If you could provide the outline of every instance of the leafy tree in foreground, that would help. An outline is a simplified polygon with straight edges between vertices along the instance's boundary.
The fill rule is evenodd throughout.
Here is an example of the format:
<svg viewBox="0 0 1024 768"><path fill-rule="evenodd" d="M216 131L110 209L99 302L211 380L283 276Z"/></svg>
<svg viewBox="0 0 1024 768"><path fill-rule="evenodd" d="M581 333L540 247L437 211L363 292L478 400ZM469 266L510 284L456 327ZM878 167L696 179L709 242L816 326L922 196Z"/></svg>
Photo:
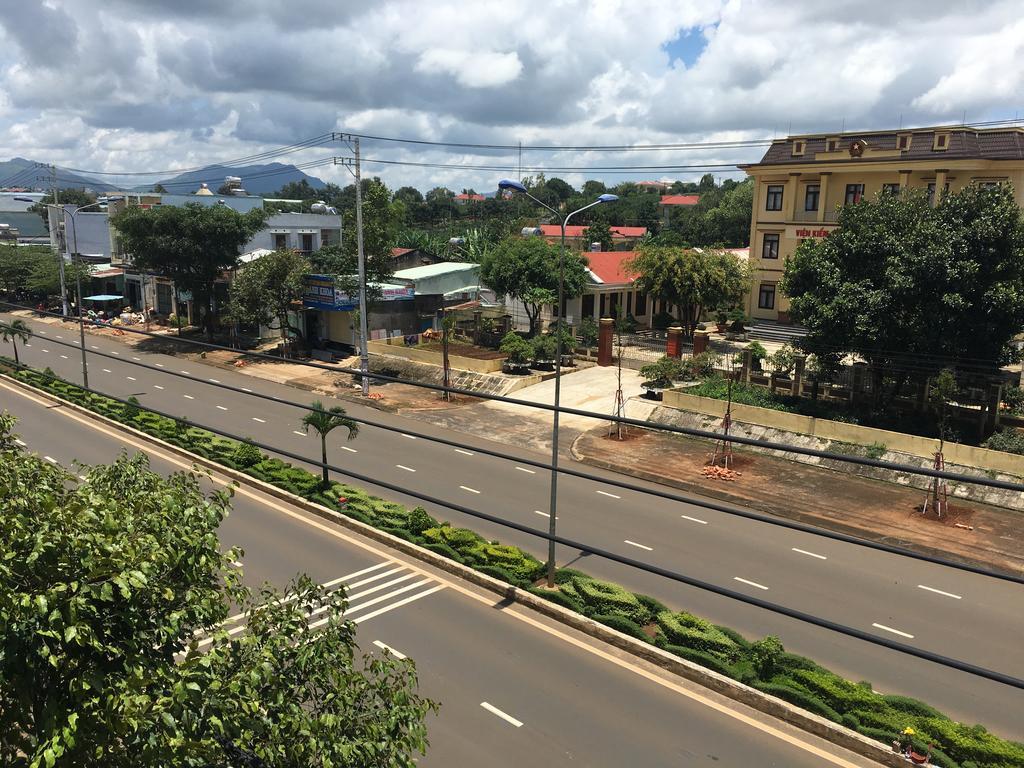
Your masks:
<svg viewBox="0 0 1024 768"><path fill-rule="evenodd" d="M329 485L329 472L327 466L327 435L337 427L346 427L348 434L348 439L352 441L358 434L359 430L358 423L347 417L345 409L340 406L335 406L329 409L325 408L321 401L317 400L311 403L312 410L302 419L303 428L308 434L310 427L318 434L321 440L323 466L322 471L322 478L324 486Z"/></svg>
<svg viewBox="0 0 1024 768"><path fill-rule="evenodd" d="M934 209L923 194L880 195L876 200L846 206L840 211L840 228L821 241L805 240L788 260L781 288L790 299L792 316L810 332L801 342L801 348L824 359L853 352L880 369L913 360L921 376L933 375L952 359L963 358L992 361L993 367L1014 357L1009 341L1024 327L1024 226L1010 185L985 190L973 185L946 197Z"/></svg>
<svg viewBox="0 0 1024 768"><path fill-rule="evenodd" d="M427 745L424 718L437 705L417 695L414 665L378 655L358 659L353 625L343 619L344 593L329 593L302 577L282 595L268 588L254 595L240 586L240 574L229 564L239 553L222 551L216 534L230 503L226 493L203 497L196 474L181 473L165 478L150 471L143 455L87 470L87 481L75 483L67 472L19 449L11 433L13 418L0 414L0 535L4 543L0 574L0 765L11 766L96 765L124 768L176 766L410 766ZM247 631L230 637L221 625L239 607L246 614ZM313 632L307 628L308 613L320 609L325 624ZM199 648L200 637L212 642Z"/></svg>
<svg viewBox="0 0 1024 768"><path fill-rule="evenodd" d="M32 334L31 328L22 319L15 319L9 322L0 322L0 340L11 343L13 350L16 365L20 365L17 343L20 339L21 343L26 343Z"/></svg>
<svg viewBox="0 0 1024 768"><path fill-rule="evenodd" d="M530 323L531 333L535 332L542 307L557 300L559 271L558 267L559 247L548 243L542 238L526 238L513 236L506 239L486 254L481 265L481 280L500 296L513 298L523 302ZM586 260L581 254L568 250L565 255L565 297L572 298L581 294L586 284Z"/></svg>
<svg viewBox="0 0 1024 768"><path fill-rule="evenodd" d="M295 303L302 299L305 275L311 271L310 262L302 255L290 250L278 250L260 257L239 270L230 288L230 313L238 322L271 326L275 324L281 331L282 340L287 344L290 332L301 339L302 329L290 322Z"/></svg>
<svg viewBox="0 0 1024 768"><path fill-rule="evenodd" d="M732 253L711 249L690 249L667 246L645 246L640 249L627 268L637 276L635 282L636 288L656 299L660 299L676 309L677 319L687 334L692 333L704 310L735 303L741 299L749 286L749 273L746 263Z"/></svg>
<svg viewBox="0 0 1024 768"><path fill-rule="evenodd" d="M125 252L132 255L134 265L171 278L178 290L190 292L196 306L202 313L204 327L212 334L214 314L212 304L213 284L224 272L237 266L240 249L263 227L267 213L261 208L241 214L226 206L190 203L180 206L159 206L148 210L130 205L110 220L117 232Z"/></svg>

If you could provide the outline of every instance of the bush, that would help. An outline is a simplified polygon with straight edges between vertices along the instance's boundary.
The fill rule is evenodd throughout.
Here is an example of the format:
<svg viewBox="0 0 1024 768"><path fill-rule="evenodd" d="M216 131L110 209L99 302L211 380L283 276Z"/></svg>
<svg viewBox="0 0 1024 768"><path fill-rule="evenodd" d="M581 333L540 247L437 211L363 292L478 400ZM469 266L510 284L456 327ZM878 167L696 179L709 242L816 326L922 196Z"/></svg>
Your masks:
<svg viewBox="0 0 1024 768"><path fill-rule="evenodd" d="M539 334L533 338L530 344L532 351L532 356L534 361L545 361L554 360L557 352L557 340L553 334ZM503 347L502 352L506 351Z"/></svg>
<svg viewBox="0 0 1024 768"><path fill-rule="evenodd" d="M582 613L582 604L575 599L561 591L545 589L538 587L531 587L527 590L532 594L536 595L567 609L578 613Z"/></svg>
<svg viewBox="0 0 1024 768"><path fill-rule="evenodd" d="M628 635L648 643L652 642L651 638L646 635L639 624L623 616L616 614L596 614L591 617L596 621L624 634Z"/></svg>
<svg viewBox="0 0 1024 768"><path fill-rule="evenodd" d="M648 610L633 593L614 583L599 581L587 578L576 578L562 585L562 590L580 601L594 614L612 614L624 617L640 625L648 623L651 617Z"/></svg>
<svg viewBox="0 0 1024 768"><path fill-rule="evenodd" d="M752 341L746 346L746 350L750 350L752 361L760 362L767 358L768 354L767 350L760 342Z"/></svg>
<svg viewBox="0 0 1024 768"><path fill-rule="evenodd" d="M666 388L670 386L673 381L683 376L683 366L681 361L667 355L660 358L657 362L646 365L640 368L639 373L646 383Z"/></svg>
<svg viewBox="0 0 1024 768"><path fill-rule="evenodd" d="M410 532L417 536L422 535L428 528L438 527L438 522L431 517L422 506L418 506L409 513L408 522L408 528Z"/></svg>
<svg viewBox="0 0 1024 768"><path fill-rule="evenodd" d="M832 708L809 693L784 684L765 682L756 682L755 687L763 692L784 700L801 708L837 723L842 722L842 716Z"/></svg>
<svg viewBox="0 0 1024 768"><path fill-rule="evenodd" d="M132 421L136 420L139 416L141 412L139 400L134 396L130 396L127 400L128 404L124 410L125 419Z"/></svg>
<svg viewBox="0 0 1024 768"><path fill-rule="evenodd" d="M663 311L654 315L652 319L652 328L659 330L664 330L677 323L676 318L670 313Z"/></svg>
<svg viewBox="0 0 1024 768"><path fill-rule="evenodd" d="M755 671L761 680L768 680L774 675L778 668L784 652L783 646L778 637L769 635L753 644L750 649L750 656Z"/></svg>
<svg viewBox="0 0 1024 768"><path fill-rule="evenodd" d="M1024 387L1010 385L1005 388L1003 396L1003 403L1012 413L1024 414Z"/></svg>
<svg viewBox="0 0 1024 768"><path fill-rule="evenodd" d="M1024 431L1016 429L1004 429L994 433L983 443L983 447L994 450L1007 452L1020 455L1024 455Z"/></svg>
<svg viewBox="0 0 1024 768"><path fill-rule="evenodd" d="M683 373L683 378L687 380L694 380L707 377L714 374L714 367L720 358L715 352L707 351L691 357L684 361L682 365Z"/></svg>
<svg viewBox="0 0 1024 768"><path fill-rule="evenodd" d="M532 583L538 576L543 566L537 559L514 546L483 542L469 550L477 562L483 565L499 567L508 572L516 581L526 584Z"/></svg>
<svg viewBox="0 0 1024 768"><path fill-rule="evenodd" d="M849 712L876 711L885 707L881 696L825 670L797 670L792 673L792 678L813 693L832 708L842 714Z"/></svg>
<svg viewBox="0 0 1024 768"><path fill-rule="evenodd" d="M882 695L882 699L893 709L897 711L922 717L931 717L943 719L948 719L944 715L925 703L913 698L897 695Z"/></svg>
<svg viewBox="0 0 1024 768"><path fill-rule="evenodd" d="M524 364L528 362L533 352L533 346L514 331L509 331L502 339L498 349L507 356L508 362L512 364Z"/></svg>
<svg viewBox="0 0 1024 768"><path fill-rule="evenodd" d="M669 610L662 603L655 598L641 593L634 593L637 599L648 611L652 617L664 611Z"/></svg>
<svg viewBox="0 0 1024 768"><path fill-rule="evenodd" d="M684 612L663 611L656 616L656 621L671 644L683 646L727 657L736 653L737 647L733 641L709 622Z"/></svg>
<svg viewBox="0 0 1024 768"><path fill-rule="evenodd" d="M703 651L684 646L666 644L663 649L672 654L722 675L734 679L738 679L734 670L718 657Z"/></svg>

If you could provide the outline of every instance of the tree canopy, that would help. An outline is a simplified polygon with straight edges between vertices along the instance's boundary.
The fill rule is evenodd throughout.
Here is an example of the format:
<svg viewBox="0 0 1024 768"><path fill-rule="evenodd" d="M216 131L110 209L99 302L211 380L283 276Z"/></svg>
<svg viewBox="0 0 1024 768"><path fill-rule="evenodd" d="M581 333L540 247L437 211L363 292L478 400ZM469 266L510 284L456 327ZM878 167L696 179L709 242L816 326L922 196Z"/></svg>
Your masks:
<svg viewBox="0 0 1024 768"><path fill-rule="evenodd" d="M557 302L559 248L538 237L527 238L514 236L507 238L484 256L481 266L481 280L498 294L522 301L529 319L532 333L535 329L543 305ZM583 291L587 281L586 267L587 262L583 255L573 251L567 251L565 255L565 296L569 298L579 296Z"/></svg>
<svg viewBox="0 0 1024 768"><path fill-rule="evenodd" d="M749 243L753 200L753 181L748 179L738 184L727 179L721 186L716 186L710 174L705 176L693 191L699 191L701 198L695 206L682 206L674 208L670 215L668 225L662 233L675 232L683 241L692 246L744 247Z"/></svg>
<svg viewBox="0 0 1024 768"><path fill-rule="evenodd" d="M98 765L125 768L232 765L335 766L412 766L426 745L425 716L437 706L418 695L413 664L377 654L358 659L354 624L343 619L344 590L329 592L301 576L282 594L267 586L255 594L241 585L237 550L222 551L217 529L229 510L229 495L223 491L204 497L195 473L178 473L165 478L149 470L145 456L121 457L112 465L75 470L87 476L85 481L16 446L11 417L0 413L0 531L5 549L0 569L0 764L11 766ZM237 610L243 617L247 631L229 636L224 623ZM327 622L314 632L307 625L312 611Z"/></svg>
<svg viewBox="0 0 1024 768"><path fill-rule="evenodd" d="M131 205L110 219L112 226L116 229L124 251L131 256L134 264L172 279L178 289L190 292L208 331L213 330L213 309L211 303L214 282L225 271L237 266L240 249L264 226L268 214L261 208L241 214L226 206L188 203L181 206L158 206L147 210Z"/></svg>
<svg viewBox="0 0 1024 768"><path fill-rule="evenodd" d="M260 257L239 270L230 287L230 315L240 323L271 326L275 325L281 332L283 341L287 342L289 332L301 338L302 334L301 328L291 322L291 313L295 310L294 303L302 299L305 277L311 270L311 264L306 257L291 250L278 250Z"/></svg>
<svg viewBox="0 0 1024 768"><path fill-rule="evenodd" d="M662 300L675 309L677 320L688 334L692 333L704 310L737 304L749 288L749 270L746 262L730 252L713 249L693 249L669 246L642 246L628 265L629 271L636 275L635 287L654 298Z"/></svg>
<svg viewBox="0 0 1024 768"><path fill-rule="evenodd" d="M924 193L910 190L898 195L887 194L840 209L839 228L823 240L805 240L787 261L781 288L789 298L792 317L809 329L800 346L824 359L851 352L883 368L913 357L921 373L936 372L953 360L987 361L993 368L1013 357L1010 341L1024 326L1024 225L1010 185L987 189L972 185L945 197L933 208Z"/></svg>
<svg viewBox="0 0 1024 768"><path fill-rule="evenodd" d="M59 293L60 288L58 256L48 247L28 247L0 246L0 291L12 293L22 291L34 297L42 298ZM90 271L89 265L75 261L65 263L65 286L73 290L78 276L86 278Z"/></svg>

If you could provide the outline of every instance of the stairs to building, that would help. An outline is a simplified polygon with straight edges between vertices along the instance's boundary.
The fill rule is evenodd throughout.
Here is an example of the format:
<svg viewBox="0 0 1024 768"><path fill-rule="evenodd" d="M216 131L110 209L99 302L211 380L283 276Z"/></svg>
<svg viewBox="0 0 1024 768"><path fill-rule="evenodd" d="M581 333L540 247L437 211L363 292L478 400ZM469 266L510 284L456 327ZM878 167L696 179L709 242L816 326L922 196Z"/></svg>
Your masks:
<svg viewBox="0 0 1024 768"><path fill-rule="evenodd" d="M748 328L748 338L752 340L768 341L780 343L792 343L806 335L808 331L800 325L784 324L775 321L759 320Z"/></svg>

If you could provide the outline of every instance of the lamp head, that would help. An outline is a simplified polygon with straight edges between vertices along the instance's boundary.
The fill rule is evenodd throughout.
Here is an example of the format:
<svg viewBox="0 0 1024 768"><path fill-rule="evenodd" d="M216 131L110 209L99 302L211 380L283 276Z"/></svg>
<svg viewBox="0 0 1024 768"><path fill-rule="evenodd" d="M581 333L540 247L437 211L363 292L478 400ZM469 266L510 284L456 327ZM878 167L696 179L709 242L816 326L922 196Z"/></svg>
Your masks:
<svg viewBox="0 0 1024 768"><path fill-rule="evenodd" d="M511 179L501 179L498 183L498 188L502 190L509 190L527 193L526 187L521 183Z"/></svg>
<svg viewBox="0 0 1024 768"><path fill-rule="evenodd" d="M13 200L20 202L30 203L34 203L39 202L33 198L14 196Z"/></svg>
<svg viewBox="0 0 1024 768"><path fill-rule="evenodd" d="M597 200L600 203L608 203L617 201L619 199L617 195L609 193L607 193L599 196Z"/></svg>

